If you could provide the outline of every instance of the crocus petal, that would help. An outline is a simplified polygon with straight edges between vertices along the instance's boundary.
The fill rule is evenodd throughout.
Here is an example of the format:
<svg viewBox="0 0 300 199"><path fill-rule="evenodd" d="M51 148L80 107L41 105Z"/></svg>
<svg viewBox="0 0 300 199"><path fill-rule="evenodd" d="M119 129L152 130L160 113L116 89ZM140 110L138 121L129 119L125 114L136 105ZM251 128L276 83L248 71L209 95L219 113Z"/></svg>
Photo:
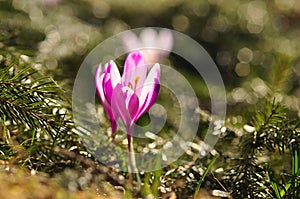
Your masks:
<svg viewBox="0 0 300 199"><path fill-rule="evenodd" d="M103 82L103 80L104 74L101 74L101 65L99 65L96 70L95 79L96 85L96 89L99 96L102 102L106 101L105 98L102 86Z"/></svg>
<svg viewBox="0 0 300 199"><path fill-rule="evenodd" d="M132 122L132 123L136 121L136 116L138 112L139 108L139 100L136 94L133 93L130 97L127 107L128 107L128 109Z"/></svg>
<svg viewBox="0 0 300 199"><path fill-rule="evenodd" d="M141 45L139 39L136 34L131 31L128 31L122 39L126 49L129 51L132 51L136 49L141 47Z"/></svg>
<svg viewBox="0 0 300 199"><path fill-rule="evenodd" d="M153 91L155 83L155 79L158 79L159 81L160 75L160 66L157 62L152 68L149 73L146 80L145 81L143 86L142 84L142 92L139 98L140 100L140 104L142 104L145 100L147 95Z"/></svg>
<svg viewBox="0 0 300 199"><path fill-rule="evenodd" d="M113 120L109 120L111 121L111 127L112 133L115 133L116 131L117 126L116 122L117 118Z"/></svg>
<svg viewBox="0 0 300 199"><path fill-rule="evenodd" d="M104 93L104 95L108 104L111 104L111 98L114 87L121 81L121 77L118 69L116 65L113 61L110 61L110 62L106 64L104 70L103 74L104 74L102 85Z"/></svg>
<svg viewBox="0 0 300 199"><path fill-rule="evenodd" d="M113 88L111 82L111 78L109 73L105 73L107 74L104 74L103 78L102 87L104 94L106 100L108 104L111 104L111 98L113 90Z"/></svg>
<svg viewBox="0 0 300 199"><path fill-rule="evenodd" d="M120 73L114 61L111 60L107 65L108 70L109 68L108 72L110 73L111 79L111 83L113 88L116 87L117 84L120 83L121 79Z"/></svg>
<svg viewBox="0 0 300 199"><path fill-rule="evenodd" d="M105 78L104 78L107 82L108 78L111 83L111 87L114 88L119 82L120 84L121 78L120 73L114 61L111 60L110 62L105 65L103 72L104 75L105 73Z"/></svg>
<svg viewBox="0 0 300 199"><path fill-rule="evenodd" d="M157 62L150 71L144 84L142 89L140 99L139 97L139 102L140 106L138 116L137 114L137 118L139 117L147 111L149 110L156 100L160 89L160 80L159 82L160 74L160 66Z"/></svg>
<svg viewBox="0 0 300 199"><path fill-rule="evenodd" d="M136 117L137 119L151 108L151 107L155 102L157 98L160 88L160 85L158 80L155 80L157 83L156 82L153 88L153 92L150 92L147 94L145 102L140 106L139 111Z"/></svg>
<svg viewBox="0 0 300 199"><path fill-rule="evenodd" d="M116 122L118 118L118 116L113 114L112 110L110 106L103 105L109 119L111 123L112 133L115 133L116 132L116 128L117 126Z"/></svg>
<svg viewBox="0 0 300 199"><path fill-rule="evenodd" d="M126 59L124 69L122 80L124 86L128 86L132 88L138 96L140 95L142 86L143 85L146 78L147 71L147 67L144 58L140 52L136 51L129 54Z"/></svg>
<svg viewBox="0 0 300 199"><path fill-rule="evenodd" d="M117 118L115 117L114 116L112 112L111 107L107 100L106 99L104 92L103 86L104 78L105 74L101 74L101 65L99 65L96 70L95 78L96 84L96 88L99 98L100 96L100 100L101 100L105 110L110 121L111 122L112 132L115 133L116 129L116 122Z"/></svg>
<svg viewBox="0 0 300 199"><path fill-rule="evenodd" d="M111 115L110 104L106 99L103 87L104 78L105 74L100 75L101 73L101 66L98 66L97 70L96 71L96 88L98 95L99 96L102 103L109 117L109 119L112 119Z"/></svg>
<svg viewBox="0 0 300 199"><path fill-rule="evenodd" d="M173 45L173 36L171 31L167 29L164 29L159 32L157 42L158 46L162 49L164 49L166 54L169 54L169 51L172 49Z"/></svg>
<svg viewBox="0 0 300 199"><path fill-rule="evenodd" d="M111 105L112 112L114 117L121 117L121 118L124 123L124 124L126 127L130 125L130 120L131 120L127 109L126 102L126 95L123 93L121 84L117 84L112 95L112 107Z"/></svg>
<svg viewBox="0 0 300 199"><path fill-rule="evenodd" d="M156 47L155 45L157 42L157 34L156 30L155 30L152 28L147 28L143 30L140 35L140 38L143 44L143 47L151 48Z"/></svg>

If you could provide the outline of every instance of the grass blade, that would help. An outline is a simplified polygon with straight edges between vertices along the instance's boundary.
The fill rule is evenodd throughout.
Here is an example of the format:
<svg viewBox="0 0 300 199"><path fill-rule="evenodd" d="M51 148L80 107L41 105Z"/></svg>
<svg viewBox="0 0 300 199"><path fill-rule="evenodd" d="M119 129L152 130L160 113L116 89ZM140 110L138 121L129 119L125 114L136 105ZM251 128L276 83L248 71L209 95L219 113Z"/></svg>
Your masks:
<svg viewBox="0 0 300 199"><path fill-rule="evenodd" d="M218 157L217 155L215 156L214 156L212 160L210 162L203 175L202 175L200 180L199 181L194 194L194 199L196 199L197 196L200 189L202 182L203 184L204 179L213 165L214 165L215 162Z"/></svg>

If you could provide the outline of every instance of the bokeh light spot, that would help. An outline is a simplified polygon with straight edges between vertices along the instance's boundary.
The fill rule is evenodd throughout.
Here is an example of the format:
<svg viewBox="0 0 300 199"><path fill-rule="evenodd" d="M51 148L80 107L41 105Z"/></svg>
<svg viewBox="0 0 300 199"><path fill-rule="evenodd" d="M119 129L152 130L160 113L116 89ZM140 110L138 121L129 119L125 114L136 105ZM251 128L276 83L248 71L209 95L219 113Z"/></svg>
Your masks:
<svg viewBox="0 0 300 199"><path fill-rule="evenodd" d="M250 72L250 68L249 64L243 63L238 63L237 65L236 63L235 71L238 76L243 77L248 76Z"/></svg>
<svg viewBox="0 0 300 199"><path fill-rule="evenodd" d="M186 31L189 26L189 20L186 16L182 15L177 15L179 16L175 16L173 19L173 20L172 24L175 30L182 32Z"/></svg>
<svg viewBox="0 0 300 199"><path fill-rule="evenodd" d="M251 62L253 58L253 53L251 49L245 47L245 48L240 49L238 53L237 57L240 62L247 63Z"/></svg>

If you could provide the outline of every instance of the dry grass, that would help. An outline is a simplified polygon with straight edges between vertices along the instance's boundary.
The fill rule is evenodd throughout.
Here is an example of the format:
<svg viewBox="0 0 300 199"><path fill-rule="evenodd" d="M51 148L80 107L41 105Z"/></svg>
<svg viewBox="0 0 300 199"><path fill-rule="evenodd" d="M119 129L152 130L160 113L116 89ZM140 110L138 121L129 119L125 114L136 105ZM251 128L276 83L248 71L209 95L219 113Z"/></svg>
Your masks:
<svg viewBox="0 0 300 199"><path fill-rule="evenodd" d="M98 199L114 199L123 198L123 195L120 191L114 190L113 186L107 186L105 191L103 191L103 187L101 188L97 188L93 186L85 190L70 191L60 186L56 179L48 176L47 174L41 173L33 174L35 173L22 169L23 168L9 167L4 165L0 165L2 167L0 170L0 180L1 184L0 189L0 199L30 199L28 198L36 199Z"/></svg>

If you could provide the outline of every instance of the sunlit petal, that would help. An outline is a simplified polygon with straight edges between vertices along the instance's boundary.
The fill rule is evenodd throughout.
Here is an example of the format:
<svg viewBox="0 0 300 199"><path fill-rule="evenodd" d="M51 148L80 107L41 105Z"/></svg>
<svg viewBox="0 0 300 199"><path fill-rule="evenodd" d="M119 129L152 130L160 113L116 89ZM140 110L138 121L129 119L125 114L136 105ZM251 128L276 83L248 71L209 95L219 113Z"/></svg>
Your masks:
<svg viewBox="0 0 300 199"><path fill-rule="evenodd" d="M141 40L143 43L143 47L155 47L157 42L157 34L156 30L155 30L152 28L147 28L143 30L140 35Z"/></svg>
<svg viewBox="0 0 300 199"><path fill-rule="evenodd" d="M141 53L137 51L129 54L126 59L124 69L122 80L124 86L128 86L132 88L136 93L139 97L141 90L142 86L144 83L146 77L147 71L147 67L144 59Z"/></svg>
<svg viewBox="0 0 300 199"><path fill-rule="evenodd" d="M104 92L104 88L103 85L104 81L105 73L101 74L101 66L100 64L97 68L95 77L96 83L96 88L98 95L99 96L104 108L111 123L112 130L113 134L116 130L116 122L117 118L113 115L110 104L106 99Z"/></svg>
<svg viewBox="0 0 300 199"><path fill-rule="evenodd" d="M104 94L102 84L103 86L103 79L105 74L103 73L102 75L101 65L99 65L96 70L95 79L96 85L96 89L99 96L102 102L105 102L106 101L105 96Z"/></svg>
<svg viewBox="0 0 300 199"><path fill-rule="evenodd" d="M164 29L160 31L158 35L157 42L157 43L160 48L165 50L166 51L165 54L167 55L172 48L173 46L173 36L171 31L167 29Z"/></svg>
<svg viewBox="0 0 300 199"><path fill-rule="evenodd" d="M109 70L111 77L111 82L113 89L119 82L120 84L121 78L120 73L114 61L111 60L108 64L109 69L110 67L110 72Z"/></svg>
<svg viewBox="0 0 300 199"><path fill-rule="evenodd" d="M144 84L142 90L141 95L139 99L139 102L141 106L139 110L138 118L140 116L148 110L149 110L156 100L160 89L160 80L159 82L160 74L160 66L157 62L150 71Z"/></svg>
<svg viewBox="0 0 300 199"><path fill-rule="evenodd" d="M139 109L139 100L137 95L136 94L132 94L130 97L129 101L127 107L128 105L128 110L131 117L132 122L133 122L137 121L135 120Z"/></svg>
<svg viewBox="0 0 300 199"><path fill-rule="evenodd" d="M122 39L124 43L125 47L127 47L127 49L131 51L137 48L138 48L142 47L140 46L141 44L138 37L133 32L129 31L125 36L127 36L122 38Z"/></svg>
<svg viewBox="0 0 300 199"><path fill-rule="evenodd" d="M125 126L128 126L130 123L130 117L126 104L126 96L122 90L122 84L117 84L113 92L112 97L112 108L111 106L112 112L114 117L121 117L122 121L124 122Z"/></svg>

